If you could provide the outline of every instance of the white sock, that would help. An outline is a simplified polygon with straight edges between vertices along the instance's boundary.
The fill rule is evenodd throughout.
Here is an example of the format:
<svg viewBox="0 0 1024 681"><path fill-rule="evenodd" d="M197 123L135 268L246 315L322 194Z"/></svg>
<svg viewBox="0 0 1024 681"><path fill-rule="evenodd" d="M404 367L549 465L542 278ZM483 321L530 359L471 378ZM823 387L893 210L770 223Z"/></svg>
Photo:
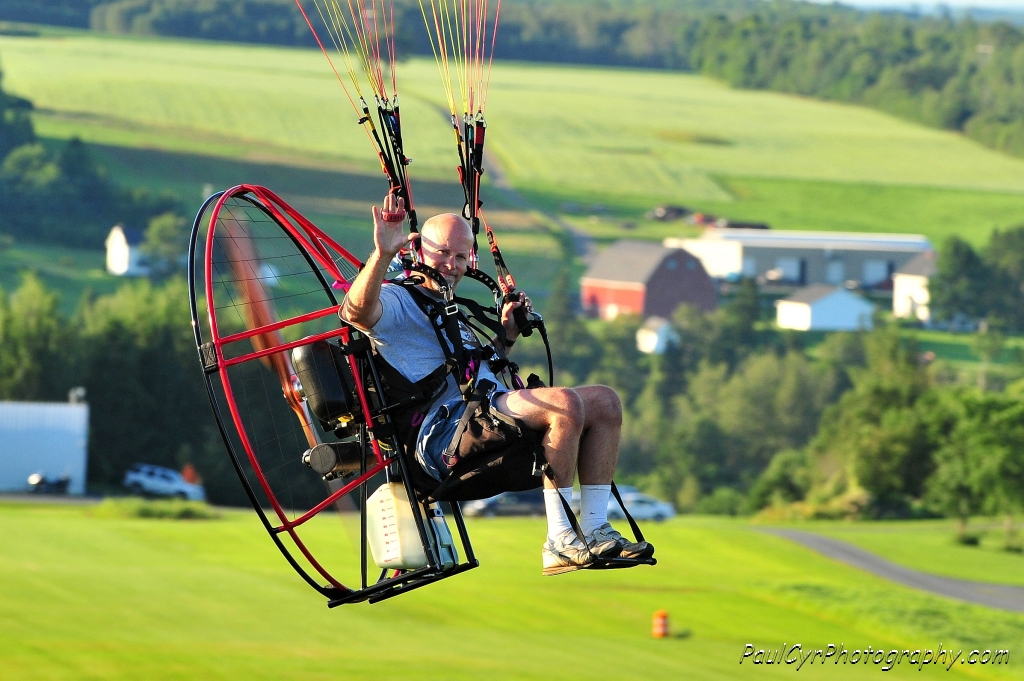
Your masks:
<svg viewBox="0 0 1024 681"><path fill-rule="evenodd" d="M558 489L548 488L543 489L548 529L548 540L554 543L557 537L567 532L571 532L572 528L562 503L559 499L559 492L567 502L572 500L572 487Z"/></svg>
<svg viewBox="0 0 1024 681"><path fill-rule="evenodd" d="M580 524L584 535L589 534L608 522L607 517L607 507L611 488L610 484L604 485L581 485L581 503Z"/></svg>

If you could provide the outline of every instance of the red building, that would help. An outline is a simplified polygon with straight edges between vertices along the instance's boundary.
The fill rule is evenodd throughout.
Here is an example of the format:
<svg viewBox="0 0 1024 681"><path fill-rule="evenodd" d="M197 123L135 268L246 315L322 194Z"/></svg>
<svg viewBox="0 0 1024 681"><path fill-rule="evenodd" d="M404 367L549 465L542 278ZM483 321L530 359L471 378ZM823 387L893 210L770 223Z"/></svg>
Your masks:
<svg viewBox="0 0 1024 681"><path fill-rule="evenodd" d="M604 319L612 319L621 314L635 314L645 318L654 315L669 318L680 305L688 304L704 311L713 311L717 306L717 288L698 259L685 250L668 248L656 243L631 240L621 240L604 250L592 264L581 279L581 298L584 311Z"/></svg>

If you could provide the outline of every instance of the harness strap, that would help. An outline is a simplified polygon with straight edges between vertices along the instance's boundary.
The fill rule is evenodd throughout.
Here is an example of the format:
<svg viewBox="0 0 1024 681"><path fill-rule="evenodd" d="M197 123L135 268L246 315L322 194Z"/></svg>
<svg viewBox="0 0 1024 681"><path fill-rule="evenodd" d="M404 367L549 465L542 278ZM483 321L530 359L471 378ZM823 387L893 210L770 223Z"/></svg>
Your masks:
<svg viewBox="0 0 1024 681"><path fill-rule="evenodd" d="M418 289L414 282L405 279L402 284L428 318L437 337L441 349L446 359L445 363L448 368L448 373L454 373L460 385L466 384L465 370L469 366L459 327L459 317L461 313L455 305L442 307L440 303Z"/></svg>
<svg viewBox="0 0 1024 681"><path fill-rule="evenodd" d="M477 410L485 400L492 389L496 387L494 383L486 379L477 383L467 398L465 409L458 423L451 440L442 455L442 460L449 469L455 466L459 461L458 449L465 431Z"/></svg>
<svg viewBox="0 0 1024 681"><path fill-rule="evenodd" d="M632 530L635 539L638 543L646 541L638 525L626 507L614 482L615 481L611 481L611 490L614 497L618 503L622 511Z"/></svg>

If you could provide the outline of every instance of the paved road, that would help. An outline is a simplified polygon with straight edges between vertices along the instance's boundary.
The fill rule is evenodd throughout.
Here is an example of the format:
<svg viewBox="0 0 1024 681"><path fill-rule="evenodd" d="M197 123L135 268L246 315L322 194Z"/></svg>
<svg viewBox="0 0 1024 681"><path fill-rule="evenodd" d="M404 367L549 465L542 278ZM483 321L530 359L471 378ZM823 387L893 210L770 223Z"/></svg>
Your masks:
<svg viewBox="0 0 1024 681"><path fill-rule="evenodd" d="M803 531L763 527L762 531L790 539L826 556L873 574L907 586L954 599L1017 612L1024 612L1024 587L1007 586L942 577L916 571L889 561L869 552L842 541Z"/></svg>

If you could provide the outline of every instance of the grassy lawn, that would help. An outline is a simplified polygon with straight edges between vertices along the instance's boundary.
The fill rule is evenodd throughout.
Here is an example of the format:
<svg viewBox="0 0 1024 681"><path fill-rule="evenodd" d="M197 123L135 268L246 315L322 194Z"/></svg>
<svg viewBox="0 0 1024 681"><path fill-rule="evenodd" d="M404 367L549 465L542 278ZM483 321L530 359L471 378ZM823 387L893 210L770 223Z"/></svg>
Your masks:
<svg viewBox="0 0 1024 681"><path fill-rule="evenodd" d="M482 568L382 604L345 606L332 612L290 572L250 513L229 512L219 521L187 522L95 518L85 508L0 504L5 540L0 553L0 668L4 679L481 679L579 679L582 669L611 670L621 679L732 679L745 643L766 648L801 642L805 647L844 643L847 648L1002 647L1016 652L1024 641L1024 616L956 603L912 591L838 565L784 539L755 532L746 522L690 517L646 528L659 547L659 566L612 573L581 573L542 579L538 554L545 526L540 519L505 519L470 522ZM1021 678L1019 661L1003 667L913 668L905 664L892 670L899 676ZM818 664L800 669L809 678L871 678L880 668L864 664L835 669ZM659 641L649 637L651 613L668 609L677 636ZM796 670L786 665L738 671L780 678ZM341 527L327 523L320 538L346 544Z"/></svg>
<svg viewBox="0 0 1024 681"><path fill-rule="evenodd" d="M937 243L953 232L980 244L991 229L1024 222L1024 162L986 149L958 135L913 125L871 110L773 93L733 90L705 78L669 72L503 63L495 66L488 109L491 145L512 182L537 205L572 216L583 210L579 226L606 240L620 234L653 239L685 229L644 222L643 213L656 203L675 202L735 219L765 221L778 228L924 233ZM178 151L183 157L214 156L276 167L288 165L354 174L378 174L370 147L320 54L307 50L68 33L34 38L0 37L6 87L35 101L37 126L42 135L62 139L74 134L108 146ZM438 112L441 90L433 61L416 59L401 64L399 74L408 153L414 158L413 181L421 205L435 205L428 182L451 183L455 161L450 130ZM198 188L219 175L201 164L186 179L150 178L157 184L174 185L195 199ZM601 221L586 220L588 206L602 206ZM307 173L312 185L330 184ZM162 175L155 165L143 174ZM374 200L360 189L361 201Z"/></svg>
<svg viewBox="0 0 1024 681"><path fill-rule="evenodd" d="M0 285L9 293L20 284L23 272L34 271L48 287L58 293L61 310L66 314L72 313L76 308L83 293L88 289L98 295L112 293L124 280L108 274L105 269L105 256L103 252L83 249L25 244L17 244L0 252Z"/></svg>
<svg viewBox="0 0 1024 681"><path fill-rule="evenodd" d="M955 523L950 520L904 521L887 521L856 523L816 522L793 527L815 532L849 542L900 564L929 573L969 580L1024 586L1024 555L1002 550L1004 536L1001 520L979 519L968 524L968 530L984 532L981 544L975 547L961 545L954 541Z"/></svg>

